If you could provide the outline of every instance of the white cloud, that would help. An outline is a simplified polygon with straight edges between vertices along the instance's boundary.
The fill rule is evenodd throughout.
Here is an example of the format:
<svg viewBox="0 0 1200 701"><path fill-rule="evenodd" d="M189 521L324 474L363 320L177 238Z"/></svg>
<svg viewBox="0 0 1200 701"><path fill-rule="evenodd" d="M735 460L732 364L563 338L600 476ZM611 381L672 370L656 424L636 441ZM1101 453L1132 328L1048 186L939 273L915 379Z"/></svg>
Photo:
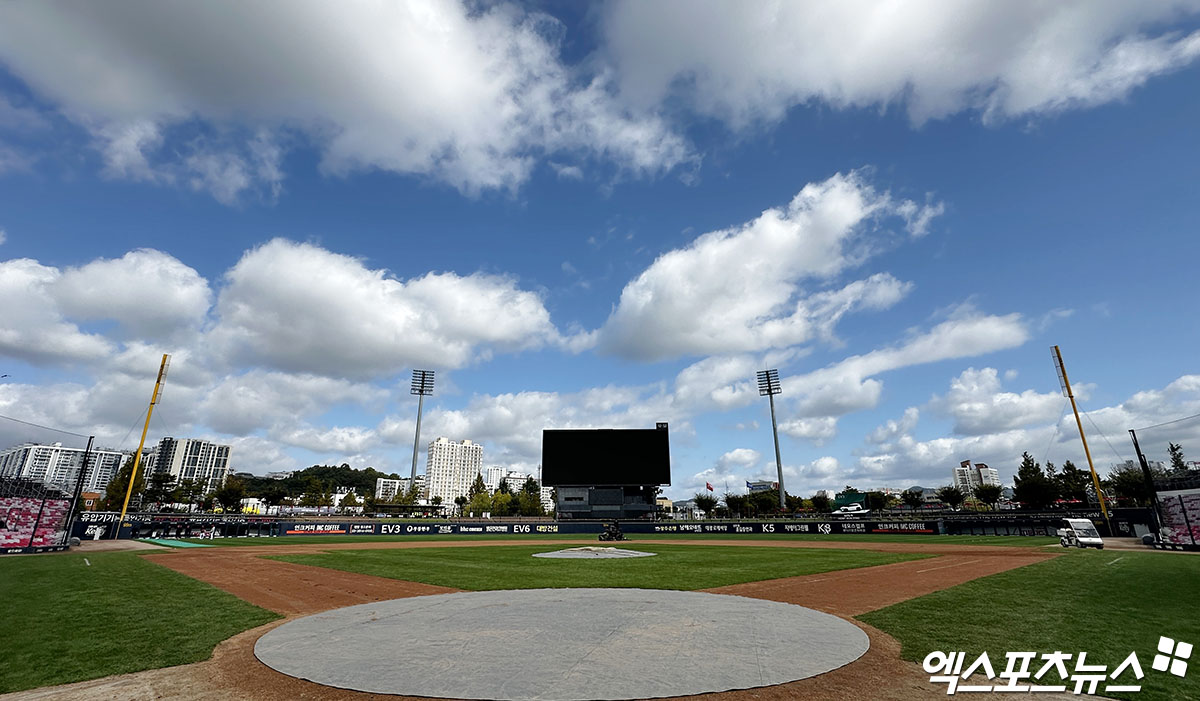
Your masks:
<svg viewBox="0 0 1200 701"><path fill-rule="evenodd" d="M241 375L225 377L207 390L199 407L200 417L211 428L227 434L247 434L255 430L293 421L297 418L322 414L340 404L357 404L383 401L388 393L384 390L370 385L304 374L291 374L254 370Z"/></svg>
<svg viewBox="0 0 1200 701"><path fill-rule="evenodd" d="M542 430L549 428L650 428L660 421L669 422L673 437L689 431L688 414L674 407L661 384L639 387L606 386L570 393L528 391L524 392L473 396L463 408L450 410L438 408L426 412L422 426L423 443L440 435L455 440L469 438L485 445L485 463L538 465L541 458ZM411 446L413 435L413 417L387 417L378 428L380 436L390 443Z"/></svg>
<svg viewBox="0 0 1200 701"><path fill-rule="evenodd" d="M1060 417L1062 398L1058 395L1039 395L1030 389L1019 394L1000 392L989 372L969 370L955 380L949 396L964 390L978 400L991 391L996 399L980 401L981 406L997 414L993 432L946 436L921 441L906 433L873 447L845 472L846 479L868 480L873 484L940 486L950 482L951 469L964 459L987 463L999 471L1002 481L1009 485L1025 451L1041 463L1050 460L1060 465L1068 459L1080 466L1087 466L1075 419L1069 412ZM1184 375L1160 390L1145 390L1114 406L1091 408L1081 405L1084 428L1098 473L1106 474L1111 465L1135 458L1127 429L1160 424L1200 413L1200 375ZM1191 419L1137 432L1147 459L1167 461L1167 442L1200 445L1200 419ZM1039 420L1010 420L1006 402L1026 402ZM1038 404L1052 399L1058 404L1051 412Z"/></svg>
<svg viewBox="0 0 1200 701"><path fill-rule="evenodd" d="M5 299L5 310L0 322L0 353L40 365L64 362L99 361L114 353L114 346L102 336L83 332L74 324L63 318L54 297L54 287L60 279L60 271L29 259L16 259L0 262L0 299Z"/></svg>
<svg viewBox="0 0 1200 701"><path fill-rule="evenodd" d="M180 329L198 329L204 321L211 303L211 293L207 281L193 269L168 254L149 249L140 249L129 253L118 259L99 259L78 268L67 268L55 284L53 292L60 309L67 315L78 320L116 320L130 332L142 338L165 337Z"/></svg>
<svg viewBox="0 0 1200 701"><path fill-rule="evenodd" d="M714 356L697 362L679 371L674 384L673 401L677 407L691 411L725 410L747 405L757 397L757 390L754 383L755 373L759 366L751 356Z"/></svg>
<svg viewBox="0 0 1200 701"><path fill-rule="evenodd" d="M1065 400L1059 392L1039 393L1033 390L1025 390L1019 394L1002 391L998 371L991 367L979 369L968 368L952 381L949 393L930 402L934 409L949 415L954 419L953 431L960 435L979 435L996 433L1028 425L1053 423L1061 413Z"/></svg>
<svg viewBox="0 0 1200 701"><path fill-rule="evenodd" d="M919 409L915 407L908 407L899 420L889 420L868 434L867 441L873 443L878 444L893 440L902 435L910 433L915 429L919 419Z"/></svg>
<svg viewBox="0 0 1200 701"><path fill-rule="evenodd" d="M149 119L137 119L129 121L108 123L93 130L105 162L103 175L113 178L125 178L137 181L154 182L170 182L175 179L170 173L158 170L150 164L148 154L162 145L163 139L159 126Z"/></svg>
<svg viewBox="0 0 1200 701"><path fill-rule="evenodd" d="M780 431L793 438L807 440L818 446L837 436L837 418L833 416L824 416L813 418L799 418L781 422L778 427Z"/></svg>
<svg viewBox="0 0 1200 701"><path fill-rule="evenodd" d="M853 309L882 309L896 303L911 288L888 274L877 274L835 291L806 296L799 285L806 280L824 281L863 261L881 244L871 237L879 234L880 219L899 215L903 203L873 189L857 172L805 186L785 208L771 208L745 225L701 235L687 247L665 253L623 289L618 305L601 330L599 344L610 352L648 360L687 355L703 355L783 348L807 341L817 334L828 336L840 317Z"/></svg>
<svg viewBox="0 0 1200 701"><path fill-rule="evenodd" d="M724 120L733 127L780 121L790 108L816 101L838 108L903 107L914 124L971 110L991 121L1092 106L1119 99L1154 76L1182 68L1200 56L1200 32L1178 32L1171 22L1194 18L1200 7L1194 2L1130 3L1112 0L973 2L916 1L899 4L859 0L813 3L674 1L648 3L624 0L605 6L604 33L623 97L635 105L650 106L679 98L698 112Z"/></svg>
<svg viewBox="0 0 1200 701"><path fill-rule="evenodd" d="M797 409L800 416L835 416L876 405L882 388L881 382L869 378L898 368L984 354L1021 345L1028 339L1028 332L1018 313L1001 316L972 314L950 319L902 344L847 358L833 365L807 374L785 378L780 382L787 393L801 396Z"/></svg>
<svg viewBox="0 0 1200 701"><path fill-rule="evenodd" d="M672 490L677 493L688 495L698 492L707 492L707 485L712 484L714 493L718 497L727 491L737 494L745 491L743 487L745 480L755 469L761 459L761 454L756 450L745 448L736 448L721 455L711 467L682 480L673 480ZM734 478L732 486L728 485L730 478Z"/></svg>
<svg viewBox="0 0 1200 701"><path fill-rule="evenodd" d="M278 182L270 170L252 166L241 156L263 132L301 134L320 150L324 171L339 174L376 169L435 178L467 192L515 188L525 181L539 158L601 160L635 176L655 176L694 159L685 141L651 112L631 112L613 99L610 76L602 67L590 72L565 66L558 55L565 28L550 16L509 4L467 5L449 0L419 2L331 4L315 0L252 4L220 0L202 4L166 5L115 1L104 6L37 4L0 7L0 56L10 71L97 136L110 175L158 182L179 181L211 191L219 200L230 201L244 189L261 186L270 191ZM163 148L163 141L193 136L197 122L235 142L220 154Z"/></svg>
<svg viewBox="0 0 1200 701"><path fill-rule="evenodd" d="M270 472L289 471L308 466L298 465L296 459L285 452L278 442L257 436L244 436L242 437L216 439L219 443L231 445L230 456L231 472L248 472L258 475L264 475Z"/></svg>
<svg viewBox="0 0 1200 701"><path fill-rule="evenodd" d="M301 448L330 457L337 463L346 455L366 451L377 444L379 439L375 431L366 428L353 426L345 427L337 426L324 428L292 424L287 426L278 426L269 432L269 438L284 444Z"/></svg>
<svg viewBox="0 0 1200 701"><path fill-rule="evenodd" d="M512 278L478 273L463 277L452 273L431 273L409 280L397 280L383 270L367 268L361 261L313 246L277 239L247 253L226 275L227 284L218 297L218 322L212 340L235 356L275 369L363 379L394 373L409 365L460 368L497 350L514 351L562 342L538 294L519 289Z"/></svg>
<svg viewBox="0 0 1200 701"><path fill-rule="evenodd" d="M716 465L718 472L723 474L735 471L741 469L749 469L756 465L761 459L761 454L757 450L745 448L737 448L723 454L717 461Z"/></svg>

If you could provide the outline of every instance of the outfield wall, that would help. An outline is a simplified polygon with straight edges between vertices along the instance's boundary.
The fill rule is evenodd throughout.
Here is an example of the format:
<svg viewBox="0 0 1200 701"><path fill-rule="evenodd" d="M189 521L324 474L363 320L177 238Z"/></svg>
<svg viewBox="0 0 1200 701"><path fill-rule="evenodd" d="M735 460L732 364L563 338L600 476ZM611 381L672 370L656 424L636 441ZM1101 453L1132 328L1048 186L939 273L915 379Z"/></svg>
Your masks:
<svg viewBox="0 0 1200 701"><path fill-rule="evenodd" d="M598 535L603 529L603 521L478 521L438 521L411 519L388 522L367 519L355 520L340 518L302 520L251 515L167 514L128 514L119 531L122 538L247 537L299 537L319 535L405 536L440 535ZM997 535L1052 536L1064 517L1090 518L1105 533L1104 523L1100 514L1063 512L1058 514L1003 515L969 515L919 519L784 519L769 521L621 521L621 528L627 534L798 534ZM112 538L120 514L110 512L83 512L75 523L71 534L82 539ZM1112 513L1113 530L1119 535L1134 535L1138 523L1149 522L1149 509L1121 509Z"/></svg>

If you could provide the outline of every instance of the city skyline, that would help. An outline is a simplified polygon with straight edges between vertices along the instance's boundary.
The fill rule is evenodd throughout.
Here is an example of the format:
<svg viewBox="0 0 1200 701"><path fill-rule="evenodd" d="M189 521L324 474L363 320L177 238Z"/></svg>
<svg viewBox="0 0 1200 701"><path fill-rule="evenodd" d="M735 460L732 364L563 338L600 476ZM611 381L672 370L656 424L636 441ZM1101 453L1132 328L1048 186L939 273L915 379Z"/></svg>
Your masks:
<svg viewBox="0 0 1200 701"><path fill-rule="evenodd" d="M804 497L824 488L943 485L961 460L985 462L1009 485L1024 451L1040 462L1088 464L1048 350L1060 344L1099 473L1134 457L1127 431L1200 413L1199 327L1186 321L1199 242L1200 9L1151 3L916 4L894 17L882 6L828 5L814 24L809 3L760 6L660 2L328 5L323 3L152 5L114 1L101 6L14 2L0 7L0 366L0 415L118 444L144 414L161 353L173 361L150 431L232 445L233 470L262 474L332 463L408 475L418 399L408 393L412 369L437 371L437 388L425 401L421 435L479 442L492 465L536 475L543 428L648 428L670 422L673 500L718 484L777 479L768 403L755 392L755 372L778 368L782 393L775 396L785 488ZM1149 433L1141 444L1150 460L1164 460L1167 439L1200 459L1200 420Z"/></svg>

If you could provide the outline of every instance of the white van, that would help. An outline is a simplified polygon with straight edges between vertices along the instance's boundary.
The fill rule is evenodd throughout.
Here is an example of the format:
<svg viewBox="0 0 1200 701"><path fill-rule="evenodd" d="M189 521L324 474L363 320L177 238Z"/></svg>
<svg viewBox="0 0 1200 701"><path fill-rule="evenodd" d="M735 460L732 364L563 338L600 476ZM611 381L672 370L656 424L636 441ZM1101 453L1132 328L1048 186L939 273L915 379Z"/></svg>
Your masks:
<svg viewBox="0 0 1200 701"><path fill-rule="evenodd" d="M1081 548L1094 547L1101 550L1105 547L1103 541L1094 524L1089 519L1064 519L1066 527L1058 529L1057 533L1060 538L1060 544L1065 548L1073 546Z"/></svg>

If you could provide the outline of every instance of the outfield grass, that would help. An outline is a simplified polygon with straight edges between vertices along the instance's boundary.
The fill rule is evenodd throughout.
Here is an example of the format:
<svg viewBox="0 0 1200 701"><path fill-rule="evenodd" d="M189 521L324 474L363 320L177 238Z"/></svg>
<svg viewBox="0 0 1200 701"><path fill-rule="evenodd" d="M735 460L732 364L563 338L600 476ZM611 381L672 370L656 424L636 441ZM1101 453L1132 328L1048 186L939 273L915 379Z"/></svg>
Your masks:
<svg viewBox="0 0 1200 701"><path fill-rule="evenodd" d="M1192 655L1188 677L1182 679L1150 669L1160 635L1200 645L1200 557L1162 553L1090 551L1075 551L1053 560L991 576L860 616L861 620L891 634L903 644L903 658L919 663L932 651L965 651L969 662L986 650L1000 674L1008 651L1088 653L1088 664L1098 660L1114 670L1131 652L1137 652L1144 674L1141 693L1112 695L1140 701L1200 699L1200 656ZM1125 672L1121 683L1137 683L1132 674Z"/></svg>
<svg viewBox="0 0 1200 701"><path fill-rule="evenodd" d="M628 534L629 542L650 541L658 542L685 539L724 539L747 540L899 543L914 544L926 543L952 545L985 545L1011 547L1037 547L1059 543L1056 537L946 535L850 534L843 535L787 534L679 533L675 534ZM202 539L177 539L185 542L223 547L384 542L421 541L464 541L527 540L532 542L562 540L596 540L596 534L559 534L434 535L357 536L347 535L262 537Z"/></svg>
<svg viewBox="0 0 1200 701"><path fill-rule="evenodd" d="M240 632L279 618L278 614L256 607L213 587L147 561L131 553L110 553L45 555L10 557L0 560L0 617L4 632L0 640L0 693L194 662L209 658L216 644Z"/></svg>
<svg viewBox="0 0 1200 701"><path fill-rule="evenodd" d="M275 556L271 559L470 590L578 587L625 587L692 590L777 578L894 563L926 557L919 555L867 551L819 550L762 547L738 548L715 546L676 546L657 544L630 544L633 549L657 553L656 557L607 560L551 559L531 557L534 553L554 550L554 545L489 548L434 548L383 550L345 550L315 554Z"/></svg>

